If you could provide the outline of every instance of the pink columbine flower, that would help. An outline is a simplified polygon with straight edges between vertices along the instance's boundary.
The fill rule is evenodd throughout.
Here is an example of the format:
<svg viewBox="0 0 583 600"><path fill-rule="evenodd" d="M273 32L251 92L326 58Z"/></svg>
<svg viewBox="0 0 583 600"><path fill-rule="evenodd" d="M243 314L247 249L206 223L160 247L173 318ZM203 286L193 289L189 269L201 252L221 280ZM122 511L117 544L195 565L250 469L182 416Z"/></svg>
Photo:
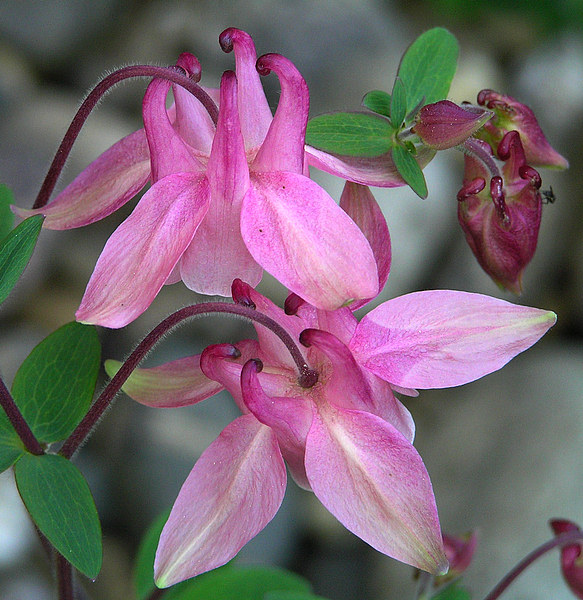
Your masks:
<svg viewBox="0 0 583 600"><path fill-rule="evenodd" d="M417 292L383 303L358 322L348 307L332 311L321 311L293 296L286 303L289 315L246 284L236 280L233 285L233 298L276 320L292 337L306 345L305 360L318 374L318 381L311 388L300 385L296 368L281 340L261 326L256 326L258 339L234 345L209 346L201 356L135 372L124 389L136 400L152 406L176 406L199 401L217 391L216 383L230 390L243 415L230 424L202 455L183 485L161 537L155 564L156 583L163 588L226 563L273 518L282 500L286 484L284 460L297 484L313 491L326 508L351 531L383 553L436 574L444 572L447 566L431 482L422 461L413 446L414 424L407 409L394 397L393 390L415 395L415 388L434 388L461 385L496 370L538 340L555 322L553 312L517 306L488 296L452 291ZM110 375L116 367L108 362Z"/></svg>
<svg viewBox="0 0 583 600"><path fill-rule="evenodd" d="M583 543L580 542L566 545L561 548L561 570L564 578L574 595L578 598L583 599ZM579 527L574 523L568 520L562 519L554 519L549 522L555 535L559 535L571 531L581 531Z"/></svg>
<svg viewBox="0 0 583 600"><path fill-rule="evenodd" d="M500 176L491 177L487 164L471 155L465 157L464 185L458 194L458 218L469 245L482 267L499 286L518 294L521 290L522 273L535 254L542 213L541 178L537 171L527 164L520 136L516 131L509 131L498 145L498 157L505 161ZM494 159L486 142L475 140L476 147L482 148L483 154L490 154L490 160Z"/></svg>
<svg viewBox="0 0 583 600"><path fill-rule="evenodd" d="M480 91L477 98L479 105L484 106L493 111L494 117L488 121L478 136L485 140L494 148L498 146L502 139L508 131L518 131L528 164L534 166L559 169L568 169L568 161L553 148L546 138L532 110L512 97L504 95L489 89Z"/></svg>
<svg viewBox="0 0 583 600"><path fill-rule="evenodd" d="M44 227L62 229L87 225L110 214L135 195L149 179L153 183L130 216L110 237L97 263L76 316L79 321L113 327L122 327L144 312L164 285L182 279L189 288L204 294L228 295L231 281L239 276L256 285L266 269L288 288L319 308L331 310L356 300L370 298L378 294L378 273L373 252L362 232L325 191L306 176L304 142L310 97L305 81L291 62L276 54L265 55L256 62L255 48L249 35L232 27L220 35L222 49L235 52L236 74L227 71L221 79L218 120L216 127L198 100L178 86L174 86L175 105L167 111L166 98L171 85L167 80L155 79L148 88L143 101L144 128L116 143L75 179L49 206L34 211L16 210L21 217L40 212L46 216ZM273 118L257 73L275 72L281 81L281 96ZM200 72L200 66L192 55L182 54L177 65L192 75Z"/></svg>

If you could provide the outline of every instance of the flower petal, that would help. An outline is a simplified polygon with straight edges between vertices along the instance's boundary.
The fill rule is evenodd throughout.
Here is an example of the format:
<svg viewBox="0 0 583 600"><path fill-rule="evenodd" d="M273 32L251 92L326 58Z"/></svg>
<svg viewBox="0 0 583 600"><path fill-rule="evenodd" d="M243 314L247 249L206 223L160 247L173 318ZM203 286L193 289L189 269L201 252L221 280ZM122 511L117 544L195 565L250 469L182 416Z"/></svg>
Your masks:
<svg viewBox="0 0 583 600"><path fill-rule="evenodd" d="M251 36L244 31L234 28L228 28L219 35L219 42L225 53L234 50L235 58L238 89L238 108L246 151L253 155L263 142L272 119L272 114L267 101L256 66L256 50Z"/></svg>
<svg viewBox="0 0 583 600"><path fill-rule="evenodd" d="M281 93L277 109L266 137L254 161L251 166L251 170L259 172L268 171L287 171L302 174L304 170L304 153L305 135L309 110L309 92L306 82L291 61L278 54L265 54L257 60L257 68L261 74L267 74L272 70L279 76L281 87Z"/></svg>
<svg viewBox="0 0 583 600"><path fill-rule="evenodd" d="M444 573L447 567L433 491L425 466L413 446L392 426L376 416L360 411L337 410L323 404L315 417L307 439L306 452L306 471L314 493L326 508L348 529L380 552L406 563L435 574Z"/></svg>
<svg viewBox="0 0 583 600"><path fill-rule="evenodd" d="M408 388L439 388L461 385L479 378L500 368L515 356L535 343L557 321L554 312L515 305L505 301L478 294L444 290L413 293L387 301L366 315L359 324L349 346L360 364L391 384Z"/></svg>
<svg viewBox="0 0 583 600"><path fill-rule="evenodd" d="M249 186L249 174L237 109L237 89L234 72L224 72L221 84L221 99L218 123L207 168L207 172L211 193L209 209L194 239L181 260L181 276L187 287L202 294L230 296L232 281L238 276L255 285L260 281L263 271L247 250L240 231L240 216L242 199Z"/></svg>
<svg viewBox="0 0 583 600"><path fill-rule="evenodd" d="M38 214L45 215L44 228L56 230L64 230L84 226L104 218L114 212L137 194L150 178L149 151L144 129L140 129L122 139L107 150L78 175L51 203L44 207L32 210L12 207L13 212L23 218Z"/></svg>
<svg viewBox="0 0 583 600"><path fill-rule="evenodd" d="M200 367L200 355L196 355L179 359L156 367L135 369L122 387L123 391L134 400L144 405L156 408L168 408L185 406L195 404L212 396L224 388L221 384L207 378L203 373ZM107 359L104 365L107 374L112 377L118 372L123 363L115 360Z"/></svg>
<svg viewBox="0 0 583 600"><path fill-rule="evenodd" d="M182 487L161 535L154 566L156 586L164 588L223 565L236 555L240 548L256 535L272 520L283 500L286 483L285 466L274 434L270 428L260 423L251 415L245 415L232 422L200 457Z"/></svg>
<svg viewBox="0 0 583 600"><path fill-rule="evenodd" d="M390 152L377 157L362 157L336 156L316 149L310 146L306 146L306 154L309 165L352 182L371 186L392 188L406 185L395 166ZM423 169L435 156L435 151L422 146L417 152L416 159Z"/></svg>
<svg viewBox="0 0 583 600"><path fill-rule="evenodd" d="M340 199L340 206L352 219L364 234L370 245L376 260L379 279L379 293L384 287L389 275L391 263L391 242L388 227L383 214L371 191L368 187L347 181ZM350 308L354 311L368 303L367 299L352 303Z"/></svg>
<svg viewBox="0 0 583 600"><path fill-rule="evenodd" d="M154 299L193 237L208 207L209 190L207 180L193 173L178 173L160 180L144 195L132 213L110 237L96 265L76 315L78 321L116 328L123 327L143 313Z"/></svg>
<svg viewBox="0 0 583 600"><path fill-rule="evenodd" d="M154 79L149 85L143 98L142 107L144 126L150 151L152 177L153 183L173 173L186 172L203 173L203 167L172 125L166 107L166 98L171 85L168 80Z"/></svg>
<svg viewBox="0 0 583 600"><path fill-rule="evenodd" d="M241 219L241 231L247 247L257 262L289 289L318 308L333 310L356 299L369 298L378 293L378 274L373 253L363 234L348 216L321 187L306 177L295 173L252 173L252 185L243 200Z"/></svg>

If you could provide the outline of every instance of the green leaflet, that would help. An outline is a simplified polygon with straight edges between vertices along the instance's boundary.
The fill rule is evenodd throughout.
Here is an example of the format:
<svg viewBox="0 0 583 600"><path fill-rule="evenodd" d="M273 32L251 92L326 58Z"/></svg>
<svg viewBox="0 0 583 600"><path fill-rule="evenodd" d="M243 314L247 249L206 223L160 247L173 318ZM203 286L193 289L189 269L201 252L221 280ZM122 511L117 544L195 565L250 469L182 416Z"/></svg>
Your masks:
<svg viewBox="0 0 583 600"><path fill-rule="evenodd" d="M9 233L4 239L0 241L0 303L6 299L22 274L32 255L44 218L42 215L36 215L25 220Z"/></svg>
<svg viewBox="0 0 583 600"><path fill-rule="evenodd" d="M386 92L379 90L374 90L367 93L362 100L363 105L370 110L386 117L390 117L391 96Z"/></svg>
<svg viewBox="0 0 583 600"><path fill-rule="evenodd" d="M17 371L12 388L12 394L15 401L34 434L41 443L49 443L65 439L73 430L86 413L92 400L99 370L101 349L95 327L73 322L63 326L51 334L36 346Z"/></svg>
<svg viewBox="0 0 583 600"><path fill-rule="evenodd" d="M365 113L351 113L339 112L317 116L309 121L306 133L306 143L313 147L336 155L370 157L379 156L389 151L393 143L392 138L394 131L388 119L376 115Z"/></svg>
<svg viewBox="0 0 583 600"><path fill-rule="evenodd" d="M9 233L13 226L14 220L14 216L10 208L10 206L14 201L13 195L10 189L4 184L0 184L0 241Z"/></svg>
<svg viewBox="0 0 583 600"><path fill-rule="evenodd" d="M11 424L3 409L0 407L0 473L9 468L25 451L24 446Z"/></svg>
<svg viewBox="0 0 583 600"><path fill-rule="evenodd" d="M399 172L407 184L412 188L414 192L422 198L426 198L428 193L426 182L422 171L412 153L403 146L397 145L392 150L392 158Z"/></svg>
<svg viewBox="0 0 583 600"><path fill-rule="evenodd" d="M391 116L391 123L395 129L399 129L404 122L407 111L407 100L405 87L401 79L397 77L394 82L393 91L391 98L390 110Z"/></svg>
<svg viewBox="0 0 583 600"><path fill-rule="evenodd" d="M51 543L72 565L89 578L95 578L100 571L102 559L101 532L99 519L89 487L84 477L72 463L61 456L48 454L37 456L26 453L16 463L14 469L17 486L21 497L35 524Z"/></svg>
<svg viewBox="0 0 583 600"><path fill-rule="evenodd" d="M425 32L412 43L403 56L398 71L398 76L403 81L407 94L407 104L411 110L420 103L427 104L433 103L446 98L457 67L459 49L457 40L450 32L443 28L435 28Z"/></svg>

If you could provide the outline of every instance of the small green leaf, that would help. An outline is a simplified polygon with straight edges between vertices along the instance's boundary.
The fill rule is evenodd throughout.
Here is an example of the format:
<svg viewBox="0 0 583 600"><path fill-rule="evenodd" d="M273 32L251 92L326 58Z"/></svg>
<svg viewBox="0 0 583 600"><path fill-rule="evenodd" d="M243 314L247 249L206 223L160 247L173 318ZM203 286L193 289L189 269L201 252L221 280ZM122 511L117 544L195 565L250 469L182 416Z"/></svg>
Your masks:
<svg viewBox="0 0 583 600"><path fill-rule="evenodd" d="M36 346L17 371L12 388L12 393L15 401L34 434L41 443L49 443L65 439L73 430L85 414L92 400L100 365L100 344L95 327L73 322L63 326L51 334Z"/></svg>
<svg viewBox="0 0 583 600"><path fill-rule="evenodd" d="M25 451L24 446L19 437L2 408L0 408L0 473L11 467L14 463Z"/></svg>
<svg viewBox="0 0 583 600"><path fill-rule="evenodd" d="M372 111L382 115L386 117L390 117L390 112L391 96L386 92L378 90L374 90L367 93L364 97L362 103L365 107Z"/></svg>
<svg viewBox="0 0 583 600"><path fill-rule="evenodd" d="M139 547L134 567L134 584L138 600L144 600L150 596L155 589L153 568L156 551L161 533L171 511L167 510L156 518L150 526L143 537Z"/></svg>
<svg viewBox="0 0 583 600"><path fill-rule="evenodd" d="M335 154L347 156L376 157L389 151L392 145L393 128L387 119L376 115L365 113L332 113L318 116L308 122L306 137L306 143L318 149Z"/></svg>
<svg viewBox="0 0 583 600"><path fill-rule="evenodd" d="M432 596L431 600L471 600L471 595L469 591L457 581L453 583L442 589L436 594Z"/></svg>
<svg viewBox="0 0 583 600"><path fill-rule="evenodd" d="M392 157L398 171L405 181L413 190L417 194L422 198L426 198L428 193L426 182L422 171L412 153L408 151L405 147L398 145L392 149Z"/></svg>
<svg viewBox="0 0 583 600"><path fill-rule="evenodd" d="M328 600L321 596L314 595L310 593L306 593L291 591L273 591L265 594L262 600Z"/></svg>
<svg viewBox="0 0 583 600"><path fill-rule="evenodd" d="M399 129L403 123L407 112L407 100L405 87L401 79L397 77L394 83L391 99L391 105L390 109L391 117L391 123L395 129Z"/></svg>
<svg viewBox="0 0 583 600"><path fill-rule="evenodd" d="M10 189L4 184L0 184L0 241L9 233L13 226L14 220L14 216L10 208L10 206L14 201L13 195Z"/></svg>
<svg viewBox="0 0 583 600"><path fill-rule="evenodd" d="M309 582L297 575L282 569L271 567L254 567L230 568L226 569L222 568L206 573L188 581L188 585L180 584L171 588L164 596L165 600L263 600L266 593L277 591L289 591L310 595L311 589Z"/></svg>
<svg viewBox="0 0 583 600"><path fill-rule="evenodd" d="M398 71L398 75L404 83L407 93L407 103L409 107L414 108L423 100L424 104L430 104L446 98L457 67L459 49L457 40L450 32L443 28L434 28L424 33L415 40L409 47L402 58Z"/></svg>
<svg viewBox="0 0 583 600"><path fill-rule="evenodd" d="M6 299L14 286L17 282L29 261L34 249L44 218L42 215L36 215L25 220L8 234L0 243L0 304Z"/></svg>
<svg viewBox="0 0 583 600"><path fill-rule="evenodd" d="M71 462L60 456L47 454L38 456L26 453L16 463L14 469L17 486L21 497L35 524L62 556L87 577L94 579L100 571L102 559L101 532L98 514L88 485L82 474Z"/></svg>

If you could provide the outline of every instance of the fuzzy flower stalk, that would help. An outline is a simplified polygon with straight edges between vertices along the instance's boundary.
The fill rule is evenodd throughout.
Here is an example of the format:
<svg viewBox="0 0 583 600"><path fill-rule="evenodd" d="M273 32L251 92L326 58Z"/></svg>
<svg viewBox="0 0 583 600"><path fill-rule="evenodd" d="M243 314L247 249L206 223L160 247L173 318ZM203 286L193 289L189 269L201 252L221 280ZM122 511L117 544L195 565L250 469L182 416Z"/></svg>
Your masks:
<svg viewBox="0 0 583 600"><path fill-rule="evenodd" d="M358 322L348 306L331 312L319 309L292 294L282 310L247 284L237 279L232 288L233 300L277 321L303 349L304 358L317 377L306 386L282 341L262 326L256 326L257 339L207 347L201 355L134 372L123 388L134 400L152 407L173 407L200 402L226 387L242 412L202 454L182 487L161 536L155 563L156 585L166 587L226 563L273 518L282 501L286 485L286 463L296 484L314 493L325 507L348 529L382 553L437 575L446 572L447 564L434 496L428 473L413 444L415 427L410 413L394 395L394 391L416 396L416 388L440 388L464 384L494 371L537 341L556 321L552 312L518 306L486 296L445 290L413 293L381 304ZM112 376L121 364L107 360L106 369Z"/></svg>

